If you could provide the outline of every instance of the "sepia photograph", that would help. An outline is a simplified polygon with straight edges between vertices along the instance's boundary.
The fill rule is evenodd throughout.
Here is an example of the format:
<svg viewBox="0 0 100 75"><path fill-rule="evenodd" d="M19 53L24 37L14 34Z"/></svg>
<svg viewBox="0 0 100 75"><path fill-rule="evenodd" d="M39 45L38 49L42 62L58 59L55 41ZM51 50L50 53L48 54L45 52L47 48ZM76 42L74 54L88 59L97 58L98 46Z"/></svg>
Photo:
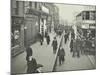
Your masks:
<svg viewBox="0 0 100 75"><path fill-rule="evenodd" d="M57 3L43 2L31 1L11 0L11 75L24 74L44 73L55 72L73 71L86 70L95 70L96 68L96 6L94 5L85 5L77 4Z"/></svg>

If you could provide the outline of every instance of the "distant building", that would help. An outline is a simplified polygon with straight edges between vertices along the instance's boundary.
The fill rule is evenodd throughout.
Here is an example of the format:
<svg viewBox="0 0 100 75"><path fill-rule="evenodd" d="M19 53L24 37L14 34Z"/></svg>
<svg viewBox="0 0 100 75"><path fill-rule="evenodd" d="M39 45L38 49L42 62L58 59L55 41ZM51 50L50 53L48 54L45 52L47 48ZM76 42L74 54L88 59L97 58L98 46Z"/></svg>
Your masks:
<svg viewBox="0 0 100 75"><path fill-rule="evenodd" d="M54 18L54 29L56 29L59 24L59 9L56 5L55 7Z"/></svg>
<svg viewBox="0 0 100 75"><path fill-rule="evenodd" d="M49 10L49 15L47 19L47 30L51 32L52 30L53 32L56 27L57 29L57 25L59 24L59 8L55 5L52 3L45 3L45 5Z"/></svg>
<svg viewBox="0 0 100 75"><path fill-rule="evenodd" d="M93 37L95 37L96 23L96 9L94 8L95 9L90 10L92 9L85 10L79 13L76 17L76 23L77 29L82 29L83 31L83 35L87 36L86 35L86 33L89 31L91 31Z"/></svg>
<svg viewBox="0 0 100 75"><path fill-rule="evenodd" d="M26 45L29 44L30 44L36 41L38 33L40 33L44 36L45 35L45 31L50 31L51 33L52 28L53 30L55 26L59 24L59 16L58 12L59 12L56 6L52 3L37 2L27 1L24 2L25 8L25 26L27 29L25 31L25 36L26 34L25 38L26 40L25 41Z"/></svg>
<svg viewBox="0 0 100 75"><path fill-rule="evenodd" d="M87 10L89 11L83 11L79 14L76 16L76 22L77 22L76 24L77 26L81 26L83 28L88 28L86 29L91 28L95 28L96 24L95 26L96 22L95 24L96 16L96 11L95 10L93 11Z"/></svg>

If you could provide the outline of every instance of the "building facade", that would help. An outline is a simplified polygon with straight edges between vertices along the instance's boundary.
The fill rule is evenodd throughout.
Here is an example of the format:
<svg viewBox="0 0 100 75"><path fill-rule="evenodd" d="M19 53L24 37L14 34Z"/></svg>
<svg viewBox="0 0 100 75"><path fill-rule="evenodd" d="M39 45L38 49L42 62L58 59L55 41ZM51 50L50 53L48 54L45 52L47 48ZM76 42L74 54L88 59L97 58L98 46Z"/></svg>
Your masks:
<svg viewBox="0 0 100 75"><path fill-rule="evenodd" d="M12 41L11 39L12 45L12 56L14 56L25 50L25 47L29 46L34 43L38 41L38 35L41 34L44 36L46 31L48 32L48 31L50 32L58 25L59 21L59 16L58 12L59 12L58 8L52 3L36 2L28 1L24 1L12 0L11 3L12 3L11 6L11 23L12 21L11 28L12 29L11 32Z"/></svg>
<svg viewBox="0 0 100 75"><path fill-rule="evenodd" d="M21 52L23 52L24 48L24 2L22 1L18 2L20 1L12 0L11 3L11 55L14 56L20 53Z"/></svg>
<svg viewBox="0 0 100 75"><path fill-rule="evenodd" d="M86 28L84 27L89 28L89 26L93 25L95 29L96 24L95 26L96 15L96 11L91 11L87 10L89 11L83 11L79 14L76 16L77 25L79 26L83 26L81 27Z"/></svg>
<svg viewBox="0 0 100 75"><path fill-rule="evenodd" d="M47 19L47 29L49 32L54 31L55 27L56 29L59 23L59 10L57 6L53 3L45 3L45 5L49 10L49 15Z"/></svg>
<svg viewBox="0 0 100 75"><path fill-rule="evenodd" d="M47 31L47 19L49 15L49 10L46 6L45 8L45 3L38 2L34 2L26 1L25 4L25 23L26 21L25 25L26 29L25 33L26 37L25 36L26 40L27 41L25 41L27 45L28 45L38 40L37 38L39 33L43 35L44 37L45 33L46 29Z"/></svg>
<svg viewBox="0 0 100 75"><path fill-rule="evenodd" d="M25 34L24 32L25 36L25 41L24 39L25 46L28 46L37 41L37 35L39 31L39 20L40 16L38 15L40 15L39 10L39 4L37 2L25 1L24 4L25 9L24 10L24 14L25 20L24 18L25 22Z"/></svg>
<svg viewBox="0 0 100 75"><path fill-rule="evenodd" d="M84 37L85 36L87 36L87 33L91 33L91 36L94 37L95 37L96 27L96 9L94 8L95 9L90 10L92 9L85 10L80 13L76 16L76 22L77 30L80 29L82 29ZM95 6L94 5L94 7L95 7Z"/></svg>

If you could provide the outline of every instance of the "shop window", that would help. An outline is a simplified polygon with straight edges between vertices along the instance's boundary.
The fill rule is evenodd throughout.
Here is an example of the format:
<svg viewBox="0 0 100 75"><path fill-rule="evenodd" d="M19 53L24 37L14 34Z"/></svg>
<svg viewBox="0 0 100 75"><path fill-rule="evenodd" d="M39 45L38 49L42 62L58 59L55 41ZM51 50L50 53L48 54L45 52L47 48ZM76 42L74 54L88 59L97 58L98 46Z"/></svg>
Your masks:
<svg viewBox="0 0 100 75"><path fill-rule="evenodd" d="M16 3L15 14L18 15L19 13L19 1L16 1Z"/></svg>
<svg viewBox="0 0 100 75"><path fill-rule="evenodd" d="M85 20L86 18L86 12L83 12L82 15L82 20Z"/></svg>
<svg viewBox="0 0 100 75"><path fill-rule="evenodd" d="M37 2L35 2L35 8L37 8Z"/></svg>
<svg viewBox="0 0 100 75"><path fill-rule="evenodd" d="M89 20L90 16L90 12L88 11L86 11L86 20Z"/></svg>
<svg viewBox="0 0 100 75"><path fill-rule="evenodd" d="M20 39L19 41L20 37L20 31L19 27L12 27L11 40L11 46L13 47L20 44Z"/></svg>
<svg viewBox="0 0 100 75"><path fill-rule="evenodd" d="M31 9L32 6L32 2L29 2L29 6Z"/></svg>
<svg viewBox="0 0 100 75"><path fill-rule="evenodd" d="M95 14L96 16L95 11L91 11L90 14L90 20L95 20Z"/></svg>

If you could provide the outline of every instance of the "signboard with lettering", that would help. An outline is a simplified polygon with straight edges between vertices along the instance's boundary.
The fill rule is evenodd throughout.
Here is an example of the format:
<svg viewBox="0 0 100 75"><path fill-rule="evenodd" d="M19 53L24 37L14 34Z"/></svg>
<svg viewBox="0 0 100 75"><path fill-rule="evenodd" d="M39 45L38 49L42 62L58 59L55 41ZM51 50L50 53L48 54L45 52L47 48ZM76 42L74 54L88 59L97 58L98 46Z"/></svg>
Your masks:
<svg viewBox="0 0 100 75"><path fill-rule="evenodd" d="M24 18L17 17L13 17L12 22L12 24L17 25L18 25L22 24L24 20L22 19Z"/></svg>
<svg viewBox="0 0 100 75"><path fill-rule="evenodd" d="M82 27L84 29L89 29L89 24L83 24Z"/></svg>
<svg viewBox="0 0 100 75"><path fill-rule="evenodd" d="M95 29L97 27L93 26L90 26L91 29Z"/></svg>
<svg viewBox="0 0 100 75"><path fill-rule="evenodd" d="M49 14L49 9L48 9L44 6L42 6L42 11Z"/></svg>

